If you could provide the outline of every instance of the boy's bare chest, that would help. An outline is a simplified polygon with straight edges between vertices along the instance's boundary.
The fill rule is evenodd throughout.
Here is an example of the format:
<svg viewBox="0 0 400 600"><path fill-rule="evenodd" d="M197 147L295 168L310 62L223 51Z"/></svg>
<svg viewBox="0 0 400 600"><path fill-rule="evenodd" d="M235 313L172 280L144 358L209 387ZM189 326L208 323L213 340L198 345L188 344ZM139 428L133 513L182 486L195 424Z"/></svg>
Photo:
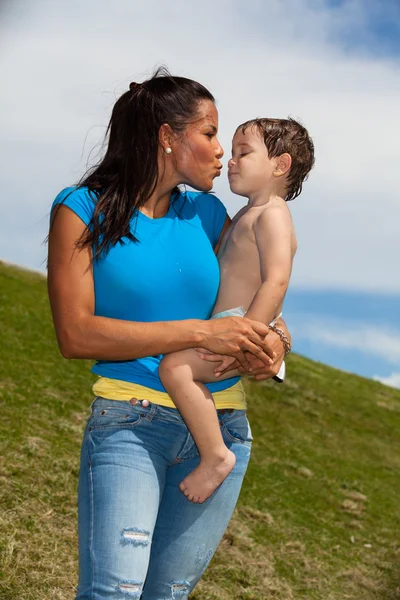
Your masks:
<svg viewBox="0 0 400 600"><path fill-rule="evenodd" d="M231 225L224 235L218 255L219 260L228 254L239 252L252 251L257 251L253 224L254 226L254 215L246 213L241 214L241 210L235 217L232 222Z"/></svg>

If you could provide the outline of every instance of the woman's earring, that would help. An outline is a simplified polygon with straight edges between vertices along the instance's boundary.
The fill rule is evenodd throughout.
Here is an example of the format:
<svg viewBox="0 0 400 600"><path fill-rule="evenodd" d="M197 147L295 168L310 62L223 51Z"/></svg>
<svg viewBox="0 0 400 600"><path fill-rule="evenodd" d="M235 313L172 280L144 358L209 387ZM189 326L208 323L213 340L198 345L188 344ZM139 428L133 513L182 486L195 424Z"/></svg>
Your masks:
<svg viewBox="0 0 400 600"><path fill-rule="evenodd" d="M165 152L168 156L169 155L172 153L172 149L169 147L168 146L165 150Z"/></svg>

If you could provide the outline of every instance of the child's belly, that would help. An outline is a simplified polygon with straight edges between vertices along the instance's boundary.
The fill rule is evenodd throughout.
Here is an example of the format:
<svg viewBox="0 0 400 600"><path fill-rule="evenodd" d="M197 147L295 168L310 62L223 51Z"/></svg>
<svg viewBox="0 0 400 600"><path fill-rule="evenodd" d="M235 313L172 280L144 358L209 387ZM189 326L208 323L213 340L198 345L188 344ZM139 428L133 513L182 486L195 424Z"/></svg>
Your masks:
<svg viewBox="0 0 400 600"><path fill-rule="evenodd" d="M217 300L213 310L213 314L241 306L247 311L251 303L261 284L259 269L251 269L249 263L245 264L239 264L236 262L220 262L220 273L221 277L219 290Z"/></svg>

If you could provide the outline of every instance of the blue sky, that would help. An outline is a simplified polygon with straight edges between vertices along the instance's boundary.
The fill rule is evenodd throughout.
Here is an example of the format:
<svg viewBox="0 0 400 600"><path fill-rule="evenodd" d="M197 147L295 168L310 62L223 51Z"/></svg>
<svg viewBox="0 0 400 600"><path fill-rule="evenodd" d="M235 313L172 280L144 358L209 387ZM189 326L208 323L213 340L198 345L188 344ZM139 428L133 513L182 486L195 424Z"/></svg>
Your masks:
<svg viewBox="0 0 400 600"><path fill-rule="evenodd" d="M330 291L314 291L292 288L288 293L285 305L285 316L294 336L294 351L335 367L367 377L373 377L398 384L397 374L400 361L400 298L395 295L388 295L334 290Z"/></svg>
<svg viewBox="0 0 400 600"><path fill-rule="evenodd" d="M299 117L313 136L316 148L316 165L300 197L290 204L299 242L285 312L298 352L329 364L400 387L400 281L397 257L400 253L400 201L397 181L400 123L400 3L396 0L246 0L204 0L200 5L182 0L166 3L161 0L149 0L145 3L103 0L58 0L16 0L1 4L0 29L2 40L0 75L3 82L0 118L0 190L0 258L35 269L44 269L47 214L55 194L81 177L92 148L98 148L115 98L134 80L141 81L159 64L166 64L172 72L195 78L208 86L216 97L220 115L220 140L226 151L224 162L228 160L232 134L237 124L255 116ZM218 179L215 190L233 216L243 201L230 193L225 176Z"/></svg>
<svg viewBox="0 0 400 600"><path fill-rule="evenodd" d="M396 0L362 0L358 2L350 2L346 0L329 0L322 5L322 10L328 10L333 18L338 14L345 12L347 17L347 22L344 27L337 29L332 37L333 42L342 45L347 51L357 53L364 52L369 54L373 57L383 56L398 60L400 53L400 3Z"/></svg>
<svg viewBox="0 0 400 600"><path fill-rule="evenodd" d="M400 388L400 357L399 353L400 327L400 296L391 294L360 292L336 289L328 290L310 290L298 288L289 289L285 305L285 316L295 335L295 350L304 355L344 370L375 378ZM339 46L351 56L368 55L373 59L381 57L394 62L400 63L400 2L396 0L349 2L345 0L328 0L323 5L319 4L319 11L328 10L328 18L335 19L339 13L342 26L333 28L329 38L331 44ZM388 337L374 339L376 343L367 344L363 336L360 344L352 343L351 338L370 328L371 338L380 331ZM328 336L315 336L312 331L316 327L321 332L325 329L332 333ZM390 337L397 348L390 359L391 352ZM399 270L393 272L393 277L399 278ZM343 27L343 12L348 15ZM400 135L400 124L397 120L397 130ZM302 327L298 325L303 322L308 325ZM360 18L360 5L362 9L362 18ZM332 335L335 330L337 335Z"/></svg>

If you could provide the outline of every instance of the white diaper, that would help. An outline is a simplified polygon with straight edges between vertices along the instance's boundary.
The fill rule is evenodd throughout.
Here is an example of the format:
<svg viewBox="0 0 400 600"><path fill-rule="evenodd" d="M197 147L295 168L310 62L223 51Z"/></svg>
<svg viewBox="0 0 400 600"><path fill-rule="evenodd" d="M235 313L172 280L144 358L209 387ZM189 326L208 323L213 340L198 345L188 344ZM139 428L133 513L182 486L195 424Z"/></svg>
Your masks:
<svg viewBox="0 0 400 600"><path fill-rule="evenodd" d="M212 316L211 319L227 317L232 316L237 316L242 317L245 315L246 311L241 305L240 307L233 308L228 310L217 313Z"/></svg>

